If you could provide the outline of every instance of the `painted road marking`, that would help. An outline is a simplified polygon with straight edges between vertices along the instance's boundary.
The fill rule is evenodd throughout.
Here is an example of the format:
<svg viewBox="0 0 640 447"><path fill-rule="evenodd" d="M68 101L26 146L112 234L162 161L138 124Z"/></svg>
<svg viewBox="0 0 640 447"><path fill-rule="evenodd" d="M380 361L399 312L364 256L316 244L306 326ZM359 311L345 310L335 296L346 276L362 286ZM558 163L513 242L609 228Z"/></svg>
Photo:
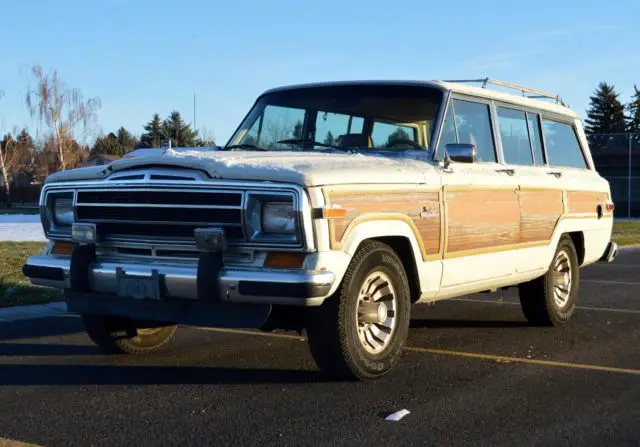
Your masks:
<svg viewBox="0 0 640 447"><path fill-rule="evenodd" d="M532 359L488 354L417 347L405 347L404 349L409 352L426 353L431 354L453 356L486 360L490 360L505 363L520 363L537 365L569 368L595 371L606 372L610 372L623 374L640 375L640 369L621 368L587 364L547 360ZM214 328L207 328L195 327L198 329L207 331L234 334L278 338L296 340L303 340L303 337L292 335L250 331L251 330Z"/></svg>
<svg viewBox="0 0 640 447"><path fill-rule="evenodd" d="M613 312L633 314L640 314L640 310L624 309L610 308L600 307L580 306L576 306L576 308L581 310L596 311ZM477 299L451 298L450 301L454 301L471 302L478 303L499 304L497 305L504 304L520 306L520 302L500 301L493 301Z"/></svg>
<svg viewBox="0 0 640 447"><path fill-rule="evenodd" d="M488 360L506 363L519 363L579 369L635 375L640 375L640 369L634 369L611 367L588 364L584 364L568 362L522 358L497 355L446 350L414 347L405 347L405 350L412 352L425 353Z"/></svg>

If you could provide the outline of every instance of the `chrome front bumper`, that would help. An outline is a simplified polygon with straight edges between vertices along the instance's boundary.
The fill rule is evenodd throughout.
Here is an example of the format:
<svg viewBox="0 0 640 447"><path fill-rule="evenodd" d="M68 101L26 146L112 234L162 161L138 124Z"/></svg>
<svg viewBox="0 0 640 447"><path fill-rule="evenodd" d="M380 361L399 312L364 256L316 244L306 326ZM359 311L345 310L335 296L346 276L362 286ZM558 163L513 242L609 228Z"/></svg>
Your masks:
<svg viewBox="0 0 640 447"><path fill-rule="evenodd" d="M335 275L328 271L291 270L260 268L245 268L227 265L220 270L217 278L218 302L277 304L303 306L317 306L322 304L335 280ZM173 264L154 262L141 263L105 261L94 261L87 269L91 292L108 295L116 295L118 288L117 268L121 268L127 275L145 277L151 276L154 269L161 278L164 299L198 300L197 283L198 266L194 264ZM47 255L38 255L29 258L23 269L24 273L34 285L66 289L71 289L70 275L71 263L70 258Z"/></svg>

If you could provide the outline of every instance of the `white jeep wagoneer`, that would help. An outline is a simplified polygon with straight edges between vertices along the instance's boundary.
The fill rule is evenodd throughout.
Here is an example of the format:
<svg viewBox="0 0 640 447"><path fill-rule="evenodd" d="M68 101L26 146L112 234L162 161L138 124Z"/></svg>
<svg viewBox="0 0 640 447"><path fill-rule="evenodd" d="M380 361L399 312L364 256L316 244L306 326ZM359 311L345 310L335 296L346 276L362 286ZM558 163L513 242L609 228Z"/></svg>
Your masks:
<svg viewBox="0 0 640 447"><path fill-rule="evenodd" d="M109 352L150 353L171 339L177 324L306 331L311 352L318 365L332 375L365 379L382 376L397 363L408 333L411 305L517 285L525 317L533 325L555 325L567 322L577 306L580 266L614 259L618 247L610 241L614 210L608 183L596 172L579 117L543 92L487 79L477 88L467 82L339 82L279 88L262 93L225 147L156 149L132 154L109 165L72 170L49 176L40 198L42 224L50 241L43 254L29 258L23 270L34 284L62 288L70 311L81 314L90 338ZM518 96L487 88L495 85L520 90Z"/></svg>

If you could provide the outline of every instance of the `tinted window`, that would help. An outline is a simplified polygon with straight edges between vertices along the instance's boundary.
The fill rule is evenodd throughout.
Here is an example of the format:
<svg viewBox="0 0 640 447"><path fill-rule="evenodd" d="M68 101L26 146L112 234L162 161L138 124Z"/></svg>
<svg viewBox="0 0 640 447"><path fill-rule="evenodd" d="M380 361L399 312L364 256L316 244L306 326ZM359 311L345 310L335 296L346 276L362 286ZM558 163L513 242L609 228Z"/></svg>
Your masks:
<svg viewBox="0 0 640 447"><path fill-rule="evenodd" d="M497 111L499 128L501 137L504 159L505 163L519 165L529 165L533 164L533 159L529 137L529 131L525 112L517 110L499 107Z"/></svg>
<svg viewBox="0 0 640 447"><path fill-rule="evenodd" d="M402 140L408 140L417 142L417 133L415 128L407 126L378 122L374 122L372 134L372 138L373 146L381 148L388 147L396 147L400 148L405 147L414 147L402 142Z"/></svg>
<svg viewBox="0 0 640 447"><path fill-rule="evenodd" d="M453 100L454 107L455 123L457 131L459 143L468 143L475 144L477 151L477 157L478 161L491 162L496 162L495 145L491 128L489 105L460 100Z"/></svg>
<svg viewBox="0 0 640 447"><path fill-rule="evenodd" d="M537 165L544 165L545 163L542 146L542 142L540 126L539 117L534 114L527 113L527 116L532 145L533 145L534 163Z"/></svg>
<svg viewBox="0 0 640 447"><path fill-rule="evenodd" d="M579 144L576 134L572 125L555 121L547 120L543 120L543 130L547 152L548 162L551 166L586 168L586 163Z"/></svg>

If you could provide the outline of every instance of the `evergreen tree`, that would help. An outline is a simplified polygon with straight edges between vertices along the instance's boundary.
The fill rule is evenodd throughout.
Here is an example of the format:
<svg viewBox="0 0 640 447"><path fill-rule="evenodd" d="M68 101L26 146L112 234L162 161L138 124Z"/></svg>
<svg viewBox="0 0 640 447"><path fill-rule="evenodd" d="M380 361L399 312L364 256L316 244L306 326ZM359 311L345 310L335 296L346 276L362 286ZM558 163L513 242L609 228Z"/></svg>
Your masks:
<svg viewBox="0 0 640 447"><path fill-rule="evenodd" d="M117 138L118 142L121 147L121 153L117 155L123 156L128 152L132 150L137 146L138 142L136 138L128 131L124 127L120 127L117 132Z"/></svg>
<svg viewBox="0 0 640 447"><path fill-rule="evenodd" d="M333 135L331 131L329 130L324 141L325 145L326 144L332 145L335 144L335 140Z"/></svg>
<svg viewBox="0 0 640 447"><path fill-rule="evenodd" d="M113 155L120 156L124 155L124 150L122 146L119 141L118 137L112 132L108 134L97 138L91 151L91 155L96 155L100 154L107 155Z"/></svg>
<svg viewBox="0 0 640 447"><path fill-rule="evenodd" d="M634 84L634 94L631 101L627 106L627 110L629 111L628 120L627 131L633 133L640 134L640 89Z"/></svg>
<svg viewBox="0 0 640 447"><path fill-rule="evenodd" d="M138 146L145 148L157 148L161 147L164 138L162 122L158 114L154 114L152 120L144 126L145 133L141 136L141 140Z"/></svg>
<svg viewBox="0 0 640 447"><path fill-rule="evenodd" d="M586 126L586 132L590 134L615 133L620 133L625 131L626 125L623 106L619 100L618 95L612 85L608 85L606 82L602 82L590 98L590 107L587 113L588 118L585 120Z"/></svg>
<svg viewBox="0 0 640 447"><path fill-rule="evenodd" d="M185 123L178 111L173 111L169 117L162 123L162 130L164 138L170 140L173 147L180 147L195 146L198 132L191 129L190 125Z"/></svg>

